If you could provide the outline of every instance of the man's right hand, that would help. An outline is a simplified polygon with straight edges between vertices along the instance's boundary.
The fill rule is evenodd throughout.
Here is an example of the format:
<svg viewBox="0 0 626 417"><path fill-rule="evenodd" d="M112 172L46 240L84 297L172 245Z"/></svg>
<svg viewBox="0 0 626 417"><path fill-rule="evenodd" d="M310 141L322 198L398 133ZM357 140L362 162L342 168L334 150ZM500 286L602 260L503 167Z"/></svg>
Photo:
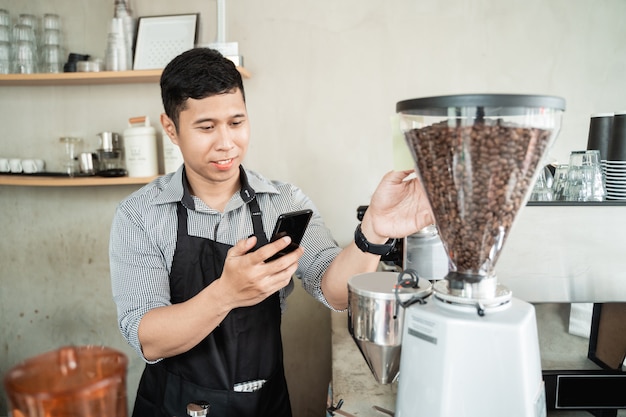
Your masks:
<svg viewBox="0 0 626 417"><path fill-rule="evenodd" d="M256 245L256 237L252 236L239 242L228 251L222 275L216 283L225 300L229 303L231 309L258 304L275 292L288 285L297 268L299 259L304 254L304 249L300 247L294 251L270 262L265 262L266 259L288 246L291 240L288 236L263 246L254 252L248 252Z"/></svg>

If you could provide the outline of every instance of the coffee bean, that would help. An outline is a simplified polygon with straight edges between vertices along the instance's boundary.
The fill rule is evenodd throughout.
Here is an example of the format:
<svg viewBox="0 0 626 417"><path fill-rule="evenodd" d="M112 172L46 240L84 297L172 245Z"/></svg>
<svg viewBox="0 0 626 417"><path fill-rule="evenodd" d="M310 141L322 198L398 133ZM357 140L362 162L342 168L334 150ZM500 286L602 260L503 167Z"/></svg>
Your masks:
<svg viewBox="0 0 626 417"><path fill-rule="evenodd" d="M422 128L409 130L405 135L431 203L441 237L457 272L468 275L490 276L494 273L493 268L516 215L522 205L542 157L550 141L551 131L537 128L523 127L487 119L470 126L455 125L449 120Z"/></svg>

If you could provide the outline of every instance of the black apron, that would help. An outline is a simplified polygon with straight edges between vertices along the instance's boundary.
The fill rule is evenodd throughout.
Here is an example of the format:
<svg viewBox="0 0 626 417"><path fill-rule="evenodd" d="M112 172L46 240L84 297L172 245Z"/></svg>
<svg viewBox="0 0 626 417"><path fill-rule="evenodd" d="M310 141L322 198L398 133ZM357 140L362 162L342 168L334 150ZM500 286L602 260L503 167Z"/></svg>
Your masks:
<svg viewBox="0 0 626 417"><path fill-rule="evenodd" d="M281 316L279 293L277 292L257 305L232 310L215 330L196 346L187 352L146 366L140 381L132 417L185 417L187 403L205 401L210 404L209 416L220 417L292 417L283 364L281 334L280 330ZM211 240L188 235L187 220L187 209L179 201L177 210L178 220L177 242L170 275L171 303L180 303L193 297L213 281L221 276L227 253L232 246ZM261 214L254 191L249 187L245 172L241 169L241 195L250 209L258 248L267 243L261 219ZM252 392L235 392L234 384L258 380L268 381L259 389Z"/></svg>

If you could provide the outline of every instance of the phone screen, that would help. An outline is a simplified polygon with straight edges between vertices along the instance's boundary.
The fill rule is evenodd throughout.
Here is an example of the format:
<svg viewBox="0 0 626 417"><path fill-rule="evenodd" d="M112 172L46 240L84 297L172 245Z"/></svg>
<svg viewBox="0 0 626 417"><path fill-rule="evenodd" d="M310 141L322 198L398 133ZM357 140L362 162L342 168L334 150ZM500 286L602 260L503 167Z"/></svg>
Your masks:
<svg viewBox="0 0 626 417"><path fill-rule="evenodd" d="M297 249L301 241L312 215L312 210L307 209L299 211L281 214L276 223L270 242L273 242L285 236L290 236L292 242L285 248L281 250L269 258L264 261L268 262L278 258Z"/></svg>

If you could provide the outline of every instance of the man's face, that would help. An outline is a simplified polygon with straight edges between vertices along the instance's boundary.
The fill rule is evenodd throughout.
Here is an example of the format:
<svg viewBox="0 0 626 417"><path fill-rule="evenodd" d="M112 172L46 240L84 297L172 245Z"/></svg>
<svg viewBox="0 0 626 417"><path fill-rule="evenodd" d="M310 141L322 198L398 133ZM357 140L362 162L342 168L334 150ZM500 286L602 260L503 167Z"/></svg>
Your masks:
<svg viewBox="0 0 626 417"><path fill-rule="evenodd" d="M247 151L250 132L246 107L240 89L233 92L211 96L200 100L188 99L186 103L186 108L179 114L179 128L177 133L171 120L164 115L162 117L163 126L174 143L179 146L184 159L188 177L211 183L220 183L239 180L239 167Z"/></svg>

